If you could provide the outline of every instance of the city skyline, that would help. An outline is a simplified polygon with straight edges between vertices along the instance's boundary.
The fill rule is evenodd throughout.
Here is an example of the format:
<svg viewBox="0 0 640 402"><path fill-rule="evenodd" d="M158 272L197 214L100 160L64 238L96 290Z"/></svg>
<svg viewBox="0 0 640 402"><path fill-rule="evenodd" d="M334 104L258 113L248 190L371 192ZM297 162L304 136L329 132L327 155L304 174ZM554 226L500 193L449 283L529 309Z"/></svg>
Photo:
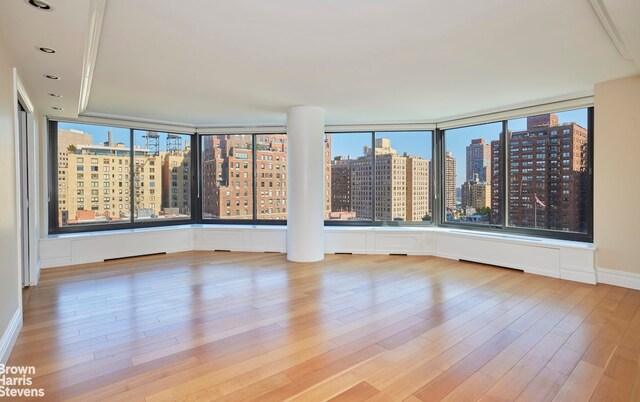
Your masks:
<svg viewBox="0 0 640 402"><path fill-rule="evenodd" d="M417 192L410 202L407 194L409 159L423 160L428 163L415 172L424 170L428 176L429 164L432 158L432 131L395 131L387 132L327 133L325 142L326 202L330 205L332 196L339 196L332 193L331 161L338 157L355 160L370 157L372 151L371 140L375 141L375 153L381 170L389 169L389 173L383 173L376 168L377 185L376 205L384 209L386 216L374 216L375 220L411 220L409 210L423 194ZM465 210L465 205L482 209L489 208L487 198L490 191L498 188L490 179L491 171L495 169L495 152L491 152L493 163L489 163L489 144L500 143L501 121L481 125L451 129L444 132L445 150L448 156L446 180L447 207L452 213L451 220L475 213L473 209ZM71 123L65 123L60 127L88 133L94 139L90 142L100 145L108 140L113 143L123 142L122 148L132 148L139 152L147 152L146 131L134 129L134 145L130 146L130 134L129 129ZM538 135L536 124L531 123L538 119L551 116L551 121L545 126L570 125L569 121L580 127L587 126L587 114L585 109L571 111L508 120L509 134L529 131L533 135ZM286 218L285 191L274 190L276 204L272 206L261 199L257 214L283 213L278 219ZM153 152L165 153L172 135L159 132L160 140ZM368 207L352 205L351 212L357 212L357 216L349 218L345 215L338 219L367 219ZM282 190L286 184L285 174L256 172L263 178L281 176L274 184ZM253 209L250 200L233 201L247 215ZM283 141L282 160L286 159L286 136L282 134L266 134L272 138L281 137ZM261 152L266 150L259 140L263 134L256 134L255 140L259 159ZM390 178L393 190L388 201L386 195L381 199L388 186L383 180ZM179 149L185 149L193 137L183 134ZM247 137L246 141L253 142L253 135L232 135L238 139ZM395 159L384 159L391 155L403 158L396 163ZM270 202L271 194L264 193L265 200ZM427 194L430 190L428 182L423 193ZM361 184L354 182L353 186L364 189ZM372 169L365 164L362 168L368 171ZM338 212L348 212L342 206ZM545 131L543 123L539 131ZM327 213L333 212L334 208L329 208ZM224 201L225 206L230 206L228 201ZM462 201L466 194L467 202ZM233 210L235 216L240 212ZM500 212L493 211L492 216ZM271 152L276 151L269 146ZM396 169L400 175L396 177ZM188 195L188 189L183 192ZM420 176L418 180L425 180Z"/></svg>

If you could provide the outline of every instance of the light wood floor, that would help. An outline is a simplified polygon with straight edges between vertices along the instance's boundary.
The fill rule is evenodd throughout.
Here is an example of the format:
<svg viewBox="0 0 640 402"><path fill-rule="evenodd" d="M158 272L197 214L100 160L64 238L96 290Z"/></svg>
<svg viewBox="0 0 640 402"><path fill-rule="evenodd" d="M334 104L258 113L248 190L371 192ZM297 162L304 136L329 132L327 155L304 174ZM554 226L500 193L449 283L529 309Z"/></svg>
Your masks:
<svg viewBox="0 0 640 402"><path fill-rule="evenodd" d="M592 286L526 274L518 271L429 257L328 255L322 263L292 264L281 254L193 252L156 256L44 271L39 285L26 294L24 327L8 364L35 366L37 371L33 386L45 388L47 400L165 401L170 400L349 401L364 400L537 401L640 400L640 292L604 285Z"/></svg>

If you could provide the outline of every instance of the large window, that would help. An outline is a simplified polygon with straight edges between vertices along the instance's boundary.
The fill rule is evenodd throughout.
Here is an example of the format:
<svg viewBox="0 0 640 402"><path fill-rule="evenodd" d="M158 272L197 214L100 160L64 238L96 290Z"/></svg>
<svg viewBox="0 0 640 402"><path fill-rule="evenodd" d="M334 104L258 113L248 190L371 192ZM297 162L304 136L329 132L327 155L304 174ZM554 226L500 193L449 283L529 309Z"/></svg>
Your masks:
<svg viewBox="0 0 640 402"><path fill-rule="evenodd" d="M588 233L591 203L590 177L589 126L588 109L569 111L509 120L507 185L508 197L508 225L512 227L551 230L582 233Z"/></svg>
<svg viewBox="0 0 640 402"><path fill-rule="evenodd" d="M193 177L191 151L191 136L187 135L150 131L134 130L134 153L132 174L133 182L134 221L145 221L157 219L189 219L191 215L191 190ZM118 186L121 177L118 171Z"/></svg>
<svg viewBox="0 0 640 402"><path fill-rule="evenodd" d="M232 219L249 220L253 219L253 135L207 135L202 137L202 152L201 157L202 165L203 219Z"/></svg>
<svg viewBox="0 0 640 402"><path fill-rule="evenodd" d="M330 210L328 218L329 222L364 222L380 224L391 223L416 222L423 223L431 221L431 181L432 131L408 131L404 132L326 133L326 142L328 149L325 156L325 162L330 168L326 176L325 190L330 201Z"/></svg>
<svg viewBox="0 0 640 402"><path fill-rule="evenodd" d="M501 138L502 122L445 130L444 135L445 150L444 161L444 192L443 196L446 222L460 222L476 225L500 225L502 221L501 216L502 196L496 183L500 183L501 177L497 163L502 147Z"/></svg>
<svg viewBox="0 0 640 402"><path fill-rule="evenodd" d="M286 135L275 135L261 134L255 136L256 162L256 212L258 220L287 220L287 140Z"/></svg>
<svg viewBox="0 0 640 402"><path fill-rule="evenodd" d="M325 154L325 165L329 165L329 170L325 174L326 181L325 186L325 191L329 197L329 212L325 219L337 221L371 221L373 208L372 204L373 174L372 157L367 152L372 146L372 133L340 133L336 134L326 133L325 142L329 151Z"/></svg>
<svg viewBox="0 0 640 402"><path fill-rule="evenodd" d="M482 125L444 130L443 134L444 150L443 205L446 215L444 222L463 225L490 226L508 231L551 237L590 241L592 234L592 125L593 107L575 110L524 117Z"/></svg>
<svg viewBox="0 0 640 402"><path fill-rule="evenodd" d="M326 225L416 225L431 224L586 241L592 241L593 190L592 169L593 108L584 108L461 127L451 126L443 130L370 131L326 133L324 144L324 216ZM50 232L68 232L189 223L286 224L288 209L288 176L287 137L284 133L190 134L152 131L88 124L50 121Z"/></svg>
<svg viewBox="0 0 640 402"><path fill-rule="evenodd" d="M192 163L190 149L191 135L162 133L96 125L62 122L51 122L53 144L52 149L56 153L53 159L54 179L58 186L52 186L51 197L57 208L50 208L52 232L61 231L96 230L102 228L127 227L136 224L162 224L177 220L191 221L191 189L194 175L188 166ZM179 172L179 178L174 179L173 172ZM173 193L179 197L174 202Z"/></svg>
<svg viewBox="0 0 640 402"><path fill-rule="evenodd" d="M285 222L287 217L287 139L285 134L224 134L222 135L203 135L201 157L202 169L202 208L204 220L229 221L237 220L246 221L252 220L264 222Z"/></svg>

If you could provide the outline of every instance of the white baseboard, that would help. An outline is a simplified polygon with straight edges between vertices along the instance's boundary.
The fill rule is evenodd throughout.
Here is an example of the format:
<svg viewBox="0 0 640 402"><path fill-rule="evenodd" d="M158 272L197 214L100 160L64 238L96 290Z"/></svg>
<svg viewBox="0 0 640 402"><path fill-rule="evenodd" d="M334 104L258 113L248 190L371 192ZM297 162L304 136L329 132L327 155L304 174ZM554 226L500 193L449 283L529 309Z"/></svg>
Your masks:
<svg viewBox="0 0 640 402"><path fill-rule="evenodd" d="M15 312L6 329L0 339L0 364L6 364L8 360L17 339L20 331L22 327L22 322L23 318L21 309L19 307Z"/></svg>
<svg viewBox="0 0 640 402"><path fill-rule="evenodd" d="M586 271L582 269L561 268L560 274L560 278L565 280L569 280L579 282L591 284L596 284L597 280L596 273L592 271Z"/></svg>
<svg viewBox="0 0 640 402"><path fill-rule="evenodd" d="M598 267L597 272L598 282L633 289L640 290L640 274L636 273L629 272Z"/></svg>

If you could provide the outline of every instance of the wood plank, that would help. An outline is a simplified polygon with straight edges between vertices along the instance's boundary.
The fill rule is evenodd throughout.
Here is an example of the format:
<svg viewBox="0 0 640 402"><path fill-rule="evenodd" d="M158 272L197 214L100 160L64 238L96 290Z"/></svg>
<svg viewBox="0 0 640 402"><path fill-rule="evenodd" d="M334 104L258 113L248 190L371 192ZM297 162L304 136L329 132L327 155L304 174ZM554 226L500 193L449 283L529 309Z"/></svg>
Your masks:
<svg viewBox="0 0 640 402"><path fill-rule="evenodd" d="M504 269L432 257L368 255L361 256L329 255L319 263L291 264L283 254L221 253L198 251L44 270L39 284L24 294L24 325L8 364L36 366L33 386L44 388L48 400L99 401L230 400L292 401L349 400L403 401L435 400L582 400L607 401L640 400L640 292L606 285L591 286Z"/></svg>

